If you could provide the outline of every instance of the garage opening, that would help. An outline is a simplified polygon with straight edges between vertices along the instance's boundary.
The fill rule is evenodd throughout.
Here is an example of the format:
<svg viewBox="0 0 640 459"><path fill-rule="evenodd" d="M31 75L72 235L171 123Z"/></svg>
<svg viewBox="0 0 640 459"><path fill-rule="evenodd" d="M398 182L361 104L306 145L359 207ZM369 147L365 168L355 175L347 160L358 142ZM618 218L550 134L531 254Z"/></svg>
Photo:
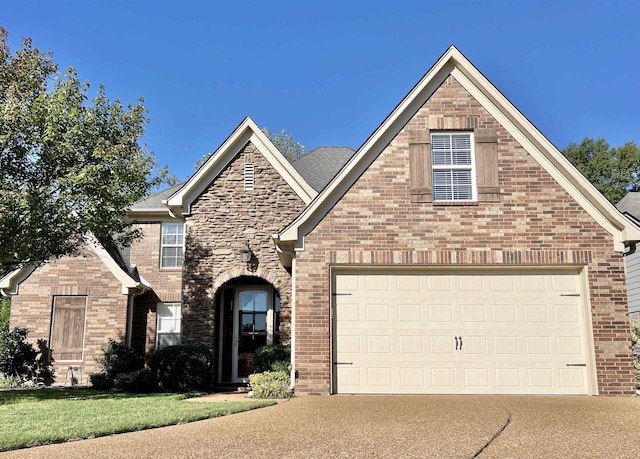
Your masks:
<svg viewBox="0 0 640 459"><path fill-rule="evenodd" d="M361 394L594 394L592 336L581 272L576 269L569 271L547 269L536 271L497 271L483 270L447 272L334 271L333 279L333 393Z"/></svg>

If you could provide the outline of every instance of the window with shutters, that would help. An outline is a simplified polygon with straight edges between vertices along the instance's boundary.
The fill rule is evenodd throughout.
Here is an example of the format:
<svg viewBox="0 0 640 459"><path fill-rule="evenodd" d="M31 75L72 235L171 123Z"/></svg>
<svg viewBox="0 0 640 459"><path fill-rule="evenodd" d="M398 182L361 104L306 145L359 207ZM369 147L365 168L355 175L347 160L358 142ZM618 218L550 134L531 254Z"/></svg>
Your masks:
<svg viewBox="0 0 640 459"><path fill-rule="evenodd" d="M163 268L180 268L183 264L184 242L184 225L181 223L162 223L161 246L161 262L160 266Z"/></svg>
<svg viewBox="0 0 640 459"><path fill-rule="evenodd" d="M158 348L181 344L181 322L182 316L180 303L159 303L157 306L157 320L156 347Z"/></svg>
<svg viewBox="0 0 640 459"><path fill-rule="evenodd" d="M437 133L431 134L431 164L433 201L473 201L477 200L474 142L472 133Z"/></svg>
<svg viewBox="0 0 640 459"><path fill-rule="evenodd" d="M87 300L86 296L54 296L53 303L52 319L50 344L53 358L57 361L82 361L83 357L83 348L85 324L86 306Z"/></svg>

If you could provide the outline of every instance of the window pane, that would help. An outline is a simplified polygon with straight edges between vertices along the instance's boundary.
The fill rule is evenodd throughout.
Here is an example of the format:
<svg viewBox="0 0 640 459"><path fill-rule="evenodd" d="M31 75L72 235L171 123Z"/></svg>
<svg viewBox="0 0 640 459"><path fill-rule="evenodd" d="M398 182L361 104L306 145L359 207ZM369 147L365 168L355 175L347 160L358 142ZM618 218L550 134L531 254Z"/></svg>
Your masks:
<svg viewBox="0 0 640 459"><path fill-rule="evenodd" d="M433 170L433 191L435 200L471 200L473 196L471 170Z"/></svg>
<svg viewBox="0 0 640 459"><path fill-rule="evenodd" d="M182 223L162 223L161 250L161 267L169 267L173 268L182 266L184 234L184 227Z"/></svg>
<svg viewBox="0 0 640 459"><path fill-rule="evenodd" d="M448 151L433 151L432 154L432 164L437 166L438 165L451 165L451 153Z"/></svg>
<svg viewBox="0 0 640 459"><path fill-rule="evenodd" d="M181 303L159 303L156 310L157 316L157 346L162 347L172 345L180 344L181 322Z"/></svg>
<svg viewBox="0 0 640 459"><path fill-rule="evenodd" d="M266 313L256 313L255 316L255 332L260 332L262 333L266 332Z"/></svg>
<svg viewBox="0 0 640 459"><path fill-rule="evenodd" d="M450 137L452 138L451 142L451 146L453 150L471 150L471 142L469 134L454 134Z"/></svg>
<svg viewBox="0 0 640 459"><path fill-rule="evenodd" d="M178 333L168 334L170 333L164 333L162 334L158 334L158 348L163 347L175 345L179 345L181 342L180 334Z"/></svg>
<svg viewBox="0 0 640 459"><path fill-rule="evenodd" d="M240 310L247 311L253 311L266 312L267 308L267 301L268 295L266 291L254 290L245 290L239 292L239 304Z"/></svg>
<svg viewBox="0 0 640 459"><path fill-rule="evenodd" d="M445 149L451 149L451 139L450 135L446 134L439 134L441 135L433 134L431 140L432 150Z"/></svg>

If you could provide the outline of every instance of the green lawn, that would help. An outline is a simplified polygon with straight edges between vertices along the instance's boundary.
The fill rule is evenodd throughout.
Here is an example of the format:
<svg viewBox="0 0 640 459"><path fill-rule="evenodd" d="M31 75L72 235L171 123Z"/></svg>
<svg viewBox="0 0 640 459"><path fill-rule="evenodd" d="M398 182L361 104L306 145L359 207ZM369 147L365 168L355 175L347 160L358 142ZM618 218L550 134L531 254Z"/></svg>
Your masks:
<svg viewBox="0 0 640 459"><path fill-rule="evenodd" d="M230 402L208 402L196 403L184 401L190 396L179 394L121 394L107 393L86 389L40 389L38 390L12 390L0 391L0 451L58 442L106 435L190 422L249 410L274 404L273 401Z"/></svg>

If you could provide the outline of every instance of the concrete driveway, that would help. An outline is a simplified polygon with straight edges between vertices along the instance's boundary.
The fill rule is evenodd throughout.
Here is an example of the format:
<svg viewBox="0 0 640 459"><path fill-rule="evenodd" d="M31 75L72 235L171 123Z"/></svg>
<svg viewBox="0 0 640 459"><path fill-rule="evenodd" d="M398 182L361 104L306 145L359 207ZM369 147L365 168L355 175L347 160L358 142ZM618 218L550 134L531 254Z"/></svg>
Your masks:
<svg viewBox="0 0 640 459"><path fill-rule="evenodd" d="M2 457L39 458L202 458L213 457L244 458L429 458L433 457L454 458L573 458L635 458L640 456L640 438L639 431L640 397L614 398L608 397L388 396L332 396L328 397L300 397L268 408L182 425L3 453Z"/></svg>

